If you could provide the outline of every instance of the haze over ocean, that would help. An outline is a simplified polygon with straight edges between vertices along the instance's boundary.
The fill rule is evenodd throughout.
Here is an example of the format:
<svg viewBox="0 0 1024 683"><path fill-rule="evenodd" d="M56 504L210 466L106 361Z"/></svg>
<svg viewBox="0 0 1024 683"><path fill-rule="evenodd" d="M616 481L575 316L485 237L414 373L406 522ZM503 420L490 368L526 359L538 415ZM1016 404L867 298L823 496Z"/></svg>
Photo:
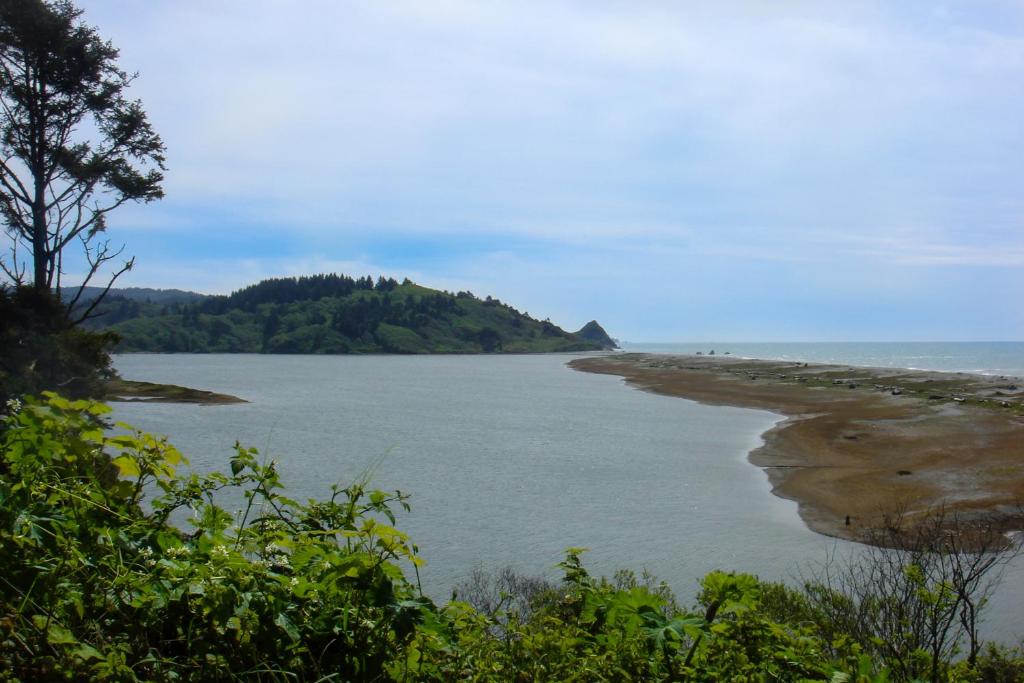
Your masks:
<svg viewBox="0 0 1024 683"><path fill-rule="evenodd" d="M633 352L682 354L707 353L712 350L719 354L729 353L738 357L759 359L842 364L865 367L885 367L1024 377L1024 342L747 342L708 342L640 343L622 342L623 350Z"/></svg>

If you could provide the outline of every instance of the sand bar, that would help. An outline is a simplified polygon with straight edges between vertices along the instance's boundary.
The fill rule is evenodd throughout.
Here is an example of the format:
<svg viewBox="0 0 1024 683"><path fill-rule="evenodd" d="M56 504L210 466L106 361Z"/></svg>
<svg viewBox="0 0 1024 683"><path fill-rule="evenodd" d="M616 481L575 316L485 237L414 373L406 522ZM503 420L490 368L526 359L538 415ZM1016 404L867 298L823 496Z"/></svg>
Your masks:
<svg viewBox="0 0 1024 683"><path fill-rule="evenodd" d="M569 366L581 371L622 376L632 387L709 404L766 409L787 417L764 436L764 445L750 453L750 462L767 470L774 494L798 503L800 516L811 529L824 534L865 542L886 516L900 511L912 517L940 505L963 520L994 517L1004 532L1024 529L1024 381L1020 378L744 359L727 356L679 356L655 354L619 354L574 359Z"/></svg>
<svg viewBox="0 0 1024 683"><path fill-rule="evenodd" d="M192 403L203 405L220 405L240 403L248 403L243 399L235 396L169 384L162 384L142 381L126 380L118 377L107 381L105 388L106 400L120 402Z"/></svg>

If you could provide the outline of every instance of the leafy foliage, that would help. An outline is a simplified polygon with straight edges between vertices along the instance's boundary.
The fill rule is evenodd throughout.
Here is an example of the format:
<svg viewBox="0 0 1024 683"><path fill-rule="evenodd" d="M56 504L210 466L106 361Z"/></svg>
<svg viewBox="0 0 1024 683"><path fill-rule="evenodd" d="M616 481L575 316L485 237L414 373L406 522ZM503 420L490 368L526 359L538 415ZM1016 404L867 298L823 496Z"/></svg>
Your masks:
<svg viewBox="0 0 1024 683"><path fill-rule="evenodd" d="M564 331L548 321L538 321L493 298L479 299L467 291L454 294L425 288L406 280L357 278L333 274L267 280L225 296L209 296L193 302L165 304L111 296L96 310L102 315L92 324L114 330L122 339L118 351L294 353L474 353L600 350L601 344Z"/></svg>
<svg viewBox="0 0 1024 683"><path fill-rule="evenodd" d="M413 545L392 525L391 505L405 505L405 496L368 490L360 483L332 491L330 499L303 505L284 497L274 463L261 464L254 450L237 447L228 474L176 476L182 456L164 440L131 430L115 436L106 435L97 420L110 410L101 404L66 400L50 393L42 402L30 399L5 421L3 438L2 527L0 550L5 560L0 620L7 627L0 654L0 668L28 681L68 671L99 680L211 680L256 674L275 680L297 670L313 680L329 672L347 678L377 678L433 607L404 578L397 562L419 563ZM214 503L214 492L227 488L240 489L249 505L239 520ZM193 532L187 534L168 523L172 514L190 509ZM145 509L142 499L148 489L159 492Z"/></svg>
<svg viewBox="0 0 1024 683"><path fill-rule="evenodd" d="M257 451L236 445L227 474L181 474L184 457L165 440L121 425L118 434L104 430L105 405L48 395L8 405L0 436L0 680L202 681L213 680L318 681L345 680L530 681L683 680L880 682L903 679L852 639L826 641L811 621L795 617L809 605L800 591L763 583L751 575L713 572L704 578L696 607L681 609L663 584L622 571L611 581L589 575L582 562L583 549L568 549L560 587L503 573L495 582L478 576L476 596L488 601L482 612L459 600L437 607L406 576L421 564L416 546L395 526L394 508L408 509L406 495L373 490L363 481L332 488L330 498L299 503L286 497L274 463L262 462ZM991 647L973 664L943 665L948 680L1011 680L1024 664L1019 652ZM245 508L233 516L217 503L220 495L240 492Z"/></svg>

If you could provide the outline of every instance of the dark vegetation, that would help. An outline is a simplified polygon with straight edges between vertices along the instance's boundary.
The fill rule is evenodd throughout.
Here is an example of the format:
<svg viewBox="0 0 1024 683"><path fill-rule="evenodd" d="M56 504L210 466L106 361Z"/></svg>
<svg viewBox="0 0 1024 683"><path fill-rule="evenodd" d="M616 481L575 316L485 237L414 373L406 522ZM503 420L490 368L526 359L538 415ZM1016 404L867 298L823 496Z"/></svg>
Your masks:
<svg viewBox="0 0 1024 683"><path fill-rule="evenodd" d="M25 394L37 394L44 390L56 390L71 397L96 397L105 395L105 383L114 375L108 350L115 340L112 335L85 330L69 321L63 304L47 291L38 291L30 286L14 289L0 288L0 400L4 401Z"/></svg>
<svg viewBox="0 0 1024 683"><path fill-rule="evenodd" d="M177 473L184 459L167 441L123 426L118 436L102 429L106 406L49 395L10 402L0 425L0 680L199 681L224 680L301 681L401 680L558 681L648 680L653 681L1015 681L1024 673L1022 651L975 642L969 628L986 594L984 584L1008 557L1006 548L964 555L922 527L892 531L908 541L906 547L869 554L793 588L741 574L713 572L704 578L693 605L681 605L662 583L624 571L609 580L592 576L581 563L581 549L568 550L558 585L505 570L493 575L478 570L447 604L438 605L418 589L419 550L395 525L394 509L408 509L406 495L372 490L364 480L330 488L329 498L301 503L287 498L274 463L262 461L255 450L236 446L227 474ZM239 492L245 509L233 515L217 503L221 495Z"/></svg>
<svg viewBox="0 0 1024 683"><path fill-rule="evenodd" d="M96 316L88 323L92 328L110 330L121 338L117 351L334 354L357 353L480 353L577 351L602 349L603 344L566 332L549 321L539 321L490 296L480 299L469 292L449 293L423 287L409 281L330 274L266 280L224 296L184 295L180 297L124 295L115 290L95 309Z"/></svg>

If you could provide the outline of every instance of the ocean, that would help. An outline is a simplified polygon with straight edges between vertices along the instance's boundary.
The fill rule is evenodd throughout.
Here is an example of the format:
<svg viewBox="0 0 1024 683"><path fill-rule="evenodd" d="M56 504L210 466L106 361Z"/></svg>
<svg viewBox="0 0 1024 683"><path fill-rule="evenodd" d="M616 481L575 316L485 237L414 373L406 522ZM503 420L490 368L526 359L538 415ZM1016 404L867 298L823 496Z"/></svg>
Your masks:
<svg viewBox="0 0 1024 683"><path fill-rule="evenodd" d="M622 343L623 350L636 352L689 354L714 352L746 358L842 364L867 367L898 368L958 372L1002 376L1024 377L1024 341L1005 342L797 342L753 343L696 342L684 343Z"/></svg>

